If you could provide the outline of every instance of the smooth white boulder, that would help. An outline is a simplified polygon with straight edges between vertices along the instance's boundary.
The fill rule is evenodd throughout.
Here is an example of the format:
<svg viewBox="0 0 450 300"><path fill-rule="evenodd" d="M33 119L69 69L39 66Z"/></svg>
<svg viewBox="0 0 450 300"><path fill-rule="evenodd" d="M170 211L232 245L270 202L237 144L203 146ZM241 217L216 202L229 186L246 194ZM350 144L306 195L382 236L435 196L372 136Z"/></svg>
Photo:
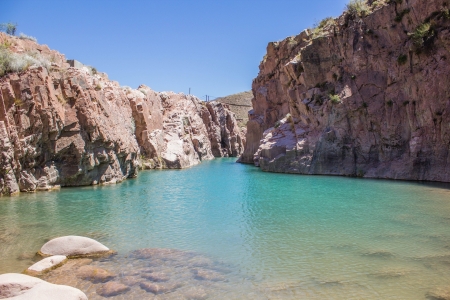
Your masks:
<svg viewBox="0 0 450 300"><path fill-rule="evenodd" d="M63 285L52 284L34 277L26 275L13 273L9 273L0 275L0 299L4 299L27 300L31 299L36 300L55 300L59 299L72 300L88 300L87 296L81 291L75 288Z"/></svg>
<svg viewBox="0 0 450 300"><path fill-rule="evenodd" d="M97 241L90 238L78 236L66 236L53 239L43 245L39 253L40 255L44 256L63 255L69 258L73 257L88 256L92 256L105 254L112 253L110 249Z"/></svg>
<svg viewBox="0 0 450 300"><path fill-rule="evenodd" d="M32 275L36 273L42 273L52 269L61 265L67 260L67 257L63 255L57 255L45 258L29 267L26 272Z"/></svg>

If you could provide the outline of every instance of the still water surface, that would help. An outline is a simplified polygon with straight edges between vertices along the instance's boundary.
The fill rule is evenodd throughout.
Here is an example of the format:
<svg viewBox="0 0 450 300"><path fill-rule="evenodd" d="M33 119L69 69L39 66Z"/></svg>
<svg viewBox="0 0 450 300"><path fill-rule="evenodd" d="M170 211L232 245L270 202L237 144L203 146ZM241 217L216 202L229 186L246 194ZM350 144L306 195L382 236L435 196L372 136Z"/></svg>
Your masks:
<svg viewBox="0 0 450 300"><path fill-rule="evenodd" d="M436 288L450 288L450 189L447 185L321 176L306 176L266 173L255 167L234 163L235 159L217 159L186 170L146 171L140 173L138 178L117 185L63 189L55 192L42 192L9 198L0 198L0 273L22 271L32 263L32 256L48 239L63 235L79 235L91 237L119 252L116 264L131 251L142 248L168 248L198 253L230 268L228 283L233 282L232 293L225 298L285 299L425 299L428 292ZM219 292L210 298L221 298Z"/></svg>

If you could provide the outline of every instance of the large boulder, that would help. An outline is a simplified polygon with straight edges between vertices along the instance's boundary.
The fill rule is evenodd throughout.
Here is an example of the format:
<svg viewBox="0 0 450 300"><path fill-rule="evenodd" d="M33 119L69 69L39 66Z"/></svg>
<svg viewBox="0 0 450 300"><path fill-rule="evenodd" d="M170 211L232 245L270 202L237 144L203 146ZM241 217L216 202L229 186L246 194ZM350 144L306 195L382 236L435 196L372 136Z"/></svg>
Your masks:
<svg viewBox="0 0 450 300"><path fill-rule="evenodd" d="M58 267L62 265L67 261L67 257L63 255L56 255L49 257L45 258L31 266L24 273L34 276L42 274Z"/></svg>
<svg viewBox="0 0 450 300"><path fill-rule="evenodd" d="M90 238L78 236L66 236L62 237L59 237L51 240L42 246L41 250L37 253L43 256L64 255L69 258L90 257L105 256L113 254L114 252L104 245Z"/></svg>
<svg viewBox="0 0 450 300"><path fill-rule="evenodd" d="M87 296L81 291L75 288L63 285L52 284L37 278L22 274L9 273L0 275L0 299L11 298L19 300L26 300L30 299L37 300L54 300L58 299L71 300L88 300Z"/></svg>

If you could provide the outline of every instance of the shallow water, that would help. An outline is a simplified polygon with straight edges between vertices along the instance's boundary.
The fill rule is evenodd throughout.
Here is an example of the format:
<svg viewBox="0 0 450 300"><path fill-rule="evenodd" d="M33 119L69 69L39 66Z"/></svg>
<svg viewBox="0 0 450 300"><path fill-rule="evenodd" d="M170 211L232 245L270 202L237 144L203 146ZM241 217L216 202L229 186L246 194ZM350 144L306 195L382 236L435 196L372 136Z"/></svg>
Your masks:
<svg viewBox="0 0 450 300"><path fill-rule="evenodd" d="M128 258L131 251L143 248L165 248L186 251L215 262L211 268L225 267L228 271L223 273L224 281L186 280L182 289L194 288L200 284L210 298L289 299L426 299L427 292L436 288L450 288L450 189L448 185L319 176L307 176L265 173L252 166L233 163L235 159L217 159L186 170L142 171L138 178L113 186L68 188L53 192L43 192L0 199L0 273L22 271L38 258L32 256L49 239L63 235L81 235L91 237L118 251L119 255L111 259L93 263L123 273L135 263ZM197 272L187 265L169 270L174 278ZM139 287L134 287L129 293L144 293ZM170 298L171 292L163 295Z"/></svg>

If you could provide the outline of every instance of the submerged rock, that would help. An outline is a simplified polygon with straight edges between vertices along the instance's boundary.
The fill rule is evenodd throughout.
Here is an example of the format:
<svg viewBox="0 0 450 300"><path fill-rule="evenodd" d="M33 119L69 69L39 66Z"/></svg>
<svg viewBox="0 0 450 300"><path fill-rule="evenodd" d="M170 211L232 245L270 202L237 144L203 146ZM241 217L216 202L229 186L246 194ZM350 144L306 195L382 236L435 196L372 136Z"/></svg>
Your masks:
<svg viewBox="0 0 450 300"><path fill-rule="evenodd" d="M45 258L29 267L25 272L27 274L34 276L47 272L58 267L62 265L67 261L67 257L63 255L57 255Z"/></svg>
<svg viewBox="0 0 450 300"><path fill-rule="evenodd" d="M69 286L52 284L37 278L21 274L8 273L0 275L0 299L9 298L13 298L19 300L26 300L30 299L37 300L52 300L56 299L73 300L86 300L88 299L84 293L77 289Z"/></svg>
<svg viewBox="0 0 450 300"><path fill-rule="evenodd" d="M171 292L182 286L182 284L180 283L159 283L147 282L143 282L139 284L141 288L146 291L155 294L161 294Z"/></svg>
<svg viewBox="0 0 450 300"><path fill-rule="evenodd" d="M450 289L448 288L437 288L431 291L426 294L427 299L432 300L450 300Z"/></svg>
<svg viewBox="0 0 450 300"><path fill-rule="evenodd" d="M110 272L104 269L98 267L86 265L79 268L77 272L77 276L83 279L88 280L95 283L100 282L106 282L116 277L117 275Z"/></svg>
<svg viewBox="0 0 450 300"><path fill-rule="evenodd" d="M211 270L203 269L193 269L192 272L194 274L194 278L200 280L218 281L222 281L225 280L225 277L221 274L217 272Z"/></svg>
<svg viewBox="0 0 450 300"><path fill-rule="evenodd" d="M110 297L118 295L123 294L130 290L130 287L127 286L119 282L114 281L110 281L100 287L96 290L97 294L98 294L105 297Z"/></svg>
<svg viewBox="0 0 450 300"><path fill-rule="evenodd" d="M39 254L43 256L60 255L64 255L69 258L99 256L104 256L113 254L114 252L107 247L97 241L86 237L76 236L65 236L63 237L59 237L51 240L42 246L41 251L40 249Z"/></svg>
<svg viewBox="0 0 450 300"><path fill-rule="evenodd" d="M151 273L145 273L141 276L144 278L151 281L156 282L165 282L170 280L170 277L166 274L162 272L153 272Z"/></svg>

